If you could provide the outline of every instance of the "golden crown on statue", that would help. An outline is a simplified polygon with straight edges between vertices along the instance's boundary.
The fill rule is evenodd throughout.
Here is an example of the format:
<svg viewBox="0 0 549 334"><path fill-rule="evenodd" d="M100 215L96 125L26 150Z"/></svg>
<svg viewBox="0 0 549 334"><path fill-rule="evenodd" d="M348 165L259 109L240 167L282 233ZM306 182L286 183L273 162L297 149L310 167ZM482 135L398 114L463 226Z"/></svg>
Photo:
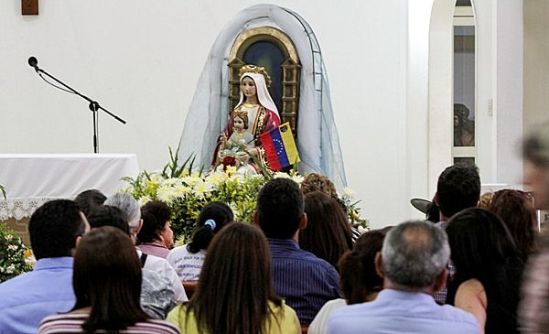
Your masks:
<svg viewBox="0 0 549 334"><path fill-rule="evenodd" d="M239 71L239 77L242 78L242 76L246 73L252 73L261 74L264 76L267 87L270 87L271 83L271 79L267 71L264 67L253 65L248 64L241 67Z"/></svg>

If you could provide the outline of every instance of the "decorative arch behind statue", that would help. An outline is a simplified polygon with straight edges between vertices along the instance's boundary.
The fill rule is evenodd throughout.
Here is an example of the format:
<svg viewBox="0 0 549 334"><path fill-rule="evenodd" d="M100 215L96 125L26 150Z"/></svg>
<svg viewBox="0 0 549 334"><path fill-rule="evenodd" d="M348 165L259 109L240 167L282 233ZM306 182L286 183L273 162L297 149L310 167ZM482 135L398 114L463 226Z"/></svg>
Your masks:
<svg viewBox="0 0 549 334"><path fill-rule="evenodd" d="M231 80L231 68L228 60L235 61L239 49L236 49L235 58L231 59L231 52L240 35L244 38L246 31L263 28L274 28L287 37L295 48L295 64L285 65L301 65L300 69L290 81L295 81L295 100L281 99L281 103L296 104L294 123L297 145L301 159L298 169L301 173L318 172L330 178L338 188L346 187L346 179L336 126L333 116L328 80L319 45L314 33L306 21L293 11L273 5L256 5L241 11L222 30L211 49L197 86L185 123L178 150L181 162L194 153L196 157L195 166L209 167L219 134L224 130L229 112L233 104L234 76ZM283 113L291 111L283 105L281 109ZM292 86L282 86L282 91ZM292 115L282 115L283 119Z"/></svg>
<svg viewBox="0 0 549 334"><path fill-rule="evenodd" d="M240 83L239 70L245 63L265 67L273 81L269 91L280 113L281 123L290 122L293 133L297 134L296 130L299 100L299 88L300 68L299 59L296 48L289 37L279 29L268 26L247 29L238 35L231 49L228 61L229 71L229 112L235 108L239 100Z"/></svg>

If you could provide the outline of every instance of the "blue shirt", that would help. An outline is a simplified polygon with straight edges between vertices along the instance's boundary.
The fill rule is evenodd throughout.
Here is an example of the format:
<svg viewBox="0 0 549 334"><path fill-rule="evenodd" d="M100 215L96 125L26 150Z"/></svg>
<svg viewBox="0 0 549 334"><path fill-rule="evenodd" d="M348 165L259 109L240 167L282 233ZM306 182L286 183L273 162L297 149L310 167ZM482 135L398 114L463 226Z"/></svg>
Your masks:
<svg viewBox="0 0 549 334"><path fill-rule="evenodd" d="M346 306L336 310L328 320L328 334L379 333L389 334L394 333L434 333L457 334L480 333L480 328L476 319L469 313L449 305L438 305L429 294L418 292L409 292L390 289L383 289L374 301Z"/></svg>
<svg viewBox="0 0 549 334"><path fill-rule="evenodd" d="M300 249L298 245L294 240L278 239L269 239L269 243L272 255L272 269L274 289L277 295L285 299L286 303L296 311L301 324L309 324L323 305L328 301L340 297L339 288L339 275L332 265L309 252Z"/></svg>
<svg viewBox="0 0 549 334"><path fill-rule="evenodd" d="M56 313L69 311L75 304L75 298L72 286L72 279L73 257L61 257L57 258L46 258L38 260L33 271L20 275L0 284L0 334L27 333L36 333L41 320L45 317Z"/></svg>

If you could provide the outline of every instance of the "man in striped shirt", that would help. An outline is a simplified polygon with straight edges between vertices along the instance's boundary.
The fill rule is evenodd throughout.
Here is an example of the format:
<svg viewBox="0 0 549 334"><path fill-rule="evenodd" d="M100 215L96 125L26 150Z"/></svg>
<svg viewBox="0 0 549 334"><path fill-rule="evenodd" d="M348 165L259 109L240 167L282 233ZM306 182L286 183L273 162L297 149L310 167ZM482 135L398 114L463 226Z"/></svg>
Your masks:
<svg viewBox="0 0 549 334"><path fill-rule="evenodd" d="M309 252L300 249L298 243L299 231L305 228L307 224L307 218L304 212L304 204L303 195L299 187L294 181L284 178L278 178L270 181L263 187L258 197L255 221L261 228L268 239L272 256L272 269L274 289L279 296L285 299L287 304L295 310L302 325L308 325L325 302L340 297L339 282L339 275L333 266Z"/></svg>

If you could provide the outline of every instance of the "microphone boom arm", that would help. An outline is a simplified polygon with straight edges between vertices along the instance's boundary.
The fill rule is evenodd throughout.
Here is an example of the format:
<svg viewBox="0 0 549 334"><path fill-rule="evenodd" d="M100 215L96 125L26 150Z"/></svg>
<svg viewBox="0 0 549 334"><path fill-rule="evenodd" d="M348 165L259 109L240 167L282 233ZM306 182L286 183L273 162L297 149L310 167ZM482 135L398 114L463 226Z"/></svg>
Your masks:
<svg viewBox="0 0 549 334"><path fill-rule="evenodd" d="M89 102L89 108L92 112L93 120L93 139L94 153L98 153L99 149L98 146L98 110L101 110L123 124L126 124L126 121L122 119L108 110L101 106L98 102L93 100L85 95L79 92L55 77L44 70L39 68L37 59L34 57L30 57L28 60L28 64L35 69L35 70L45 81L49 83L42 75L43 74L50 78L61 85L67 89L67 91L50 83L57 88L77 95L88 102Z"/></svg>
<svg viewBox="0 0 549 334"><path fill-rule="evenodd" d="M94 111L99 109L103 111L121 123L126 125L126 121L122 119L108 110L103 107L97 102L84 95L79 92L58 79L44 70L35 65L34 66L30 65L35 68L36 72L44 74L69 90L73 93L79 96L90 103L90 110Z"/></svg>

